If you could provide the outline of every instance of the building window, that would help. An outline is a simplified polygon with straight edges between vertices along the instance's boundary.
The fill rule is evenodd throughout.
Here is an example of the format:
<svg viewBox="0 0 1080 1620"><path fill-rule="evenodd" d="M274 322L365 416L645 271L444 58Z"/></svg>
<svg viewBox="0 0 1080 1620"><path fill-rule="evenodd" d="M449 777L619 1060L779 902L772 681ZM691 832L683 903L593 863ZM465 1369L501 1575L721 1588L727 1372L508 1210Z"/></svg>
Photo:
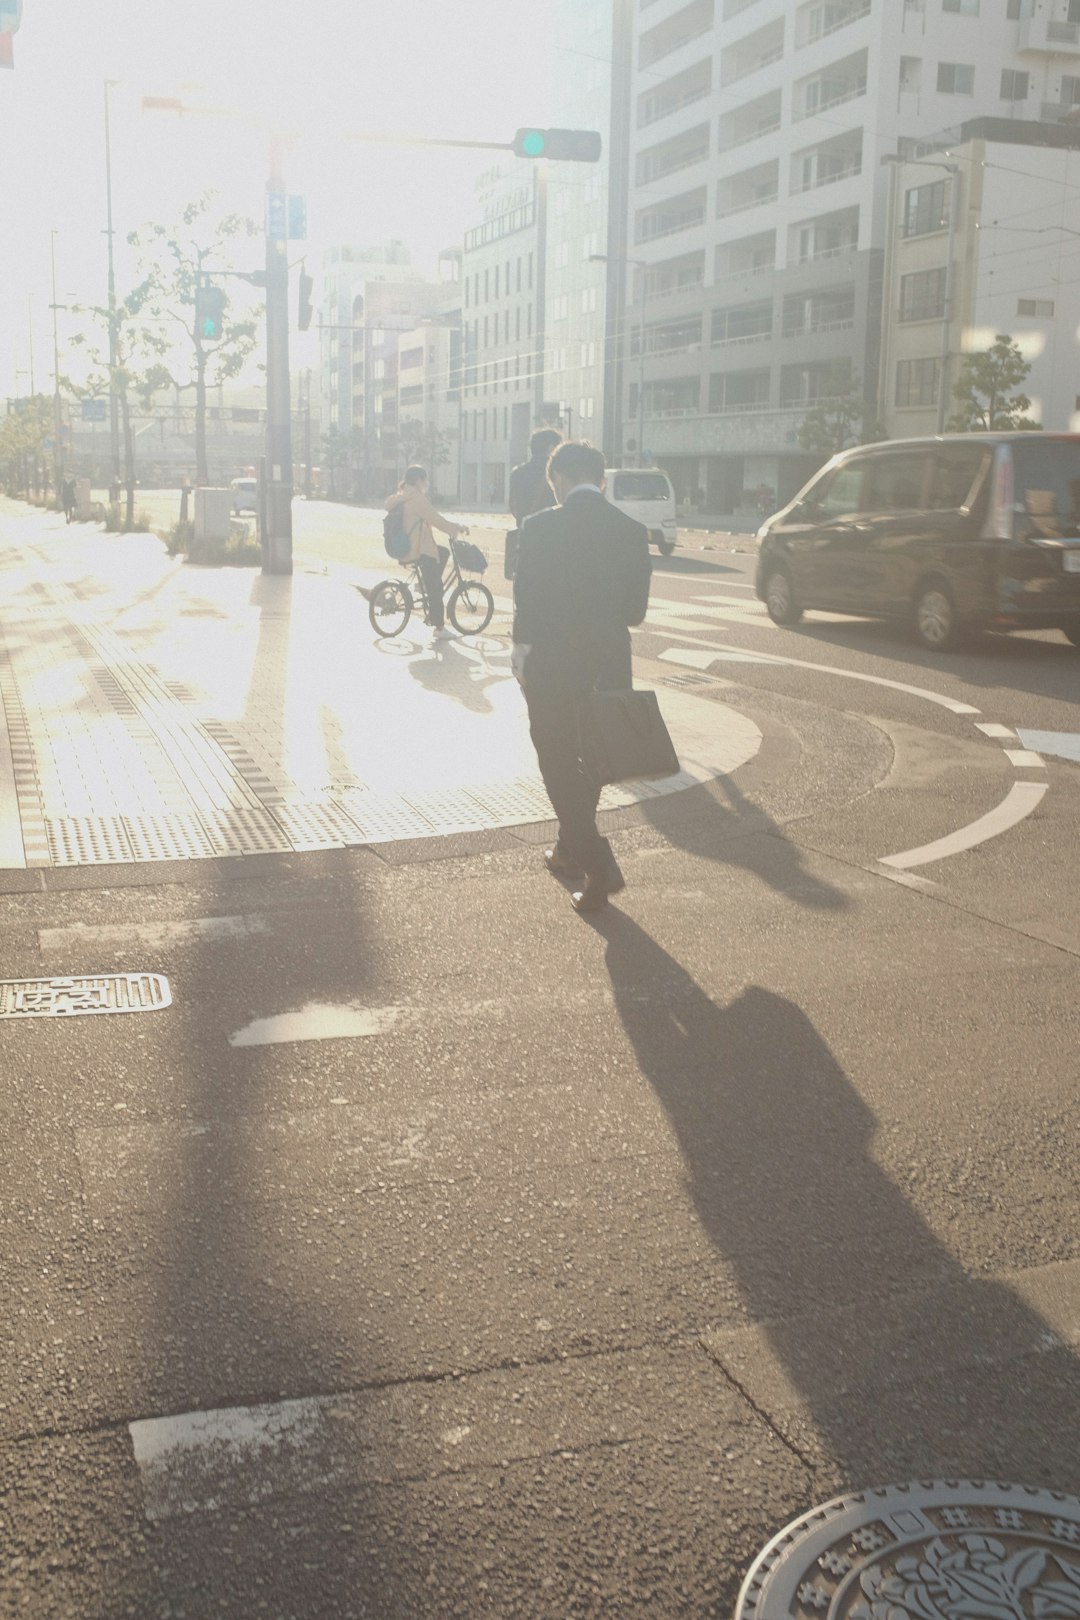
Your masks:
<svg viewBox="0 0 1080 1620"><path fill-rule="evenodd" d="M1008 20L1019 20L1021 15L1021 0L1007 0L1007 8L1006 15Z"/></svg>
<svg viewBox="0 0 1080 1620"><path fill-rule="evenodd" d="M1072 75L1062 75L1060 99L1062 104L1073 106L1080 105L1080 77Z"/></svg>
<svg viewBox="0 0 1080 1620"><path fill-rule="evenodd" d="M905 195L903 235L909 237L930 234L947 228L946 182L942 180L909 189Z"/></svg>
<svg viewBox="0 0 1080 1620"><path fill-rule="evenodd" d="M899 321L906 322L943 318L945 311L945 293L946 271L944 267L901 276Z"/></svg>
<svg viewBox="0 0 1080 1620"><path fill-rule="evenodd" d="M942 62L938 64L937 83L937 90L942 93L974 95L974 65Z"/></svg>
<svg viewBox="0 0 1080 1620"><path fill-rule="evenodd" d="M1010 102L1026 100L1029 92L1029 72L1006 68L1002 70L1001 83L1001 99Z"/></svg>
<svg viewBox="0 0 1080 1620"><path fill-rule="evenodd" d="M937 404L941 364L940 358L903 360L898 362L895 403L899 407L931 406Z"/></svg>
<svg viewBox="0 0 1080 1620"><path fill-rule="evenodd" d="M1052 318L1054 314L1055 304L1053 300L1039 299L1028 299L1020 298L1017 305L1017 315L1022 316L1040 318Z"/></svg>
<svg viewBox="0 0 1080 1620"><path fill-rule="evenodd" d="M967 15L979 15L979 0L942 0L942 9L944 13L953 13Z"/></svg>

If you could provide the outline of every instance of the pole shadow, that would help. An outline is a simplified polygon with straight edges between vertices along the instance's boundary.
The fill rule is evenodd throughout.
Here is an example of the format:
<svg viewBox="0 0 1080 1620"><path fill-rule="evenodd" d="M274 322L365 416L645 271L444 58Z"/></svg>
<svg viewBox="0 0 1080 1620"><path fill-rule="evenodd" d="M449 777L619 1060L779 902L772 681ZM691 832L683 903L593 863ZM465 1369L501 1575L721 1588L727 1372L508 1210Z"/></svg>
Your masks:
<svg viewBox="0 0 1080 1620"><path fill-rule="evenodd" d="M625 914L611 910L591 923L606 942L605 959L619 1016L643 1072L664 1107L685 1162L688 1190L700 1223L740 1288L750 1326L729 1325L705 1339L716 1360L810 1464L857 1487L932 1475L990 1477L1074 1491L1080 1483L1075 1431L1080 1402L1080 1367L1074 1354L1010 1287L969 1274L874 1158L876 1118L813 1023L793 1000L750 984L727 1006L717 1005L674 958Z"/></svg>

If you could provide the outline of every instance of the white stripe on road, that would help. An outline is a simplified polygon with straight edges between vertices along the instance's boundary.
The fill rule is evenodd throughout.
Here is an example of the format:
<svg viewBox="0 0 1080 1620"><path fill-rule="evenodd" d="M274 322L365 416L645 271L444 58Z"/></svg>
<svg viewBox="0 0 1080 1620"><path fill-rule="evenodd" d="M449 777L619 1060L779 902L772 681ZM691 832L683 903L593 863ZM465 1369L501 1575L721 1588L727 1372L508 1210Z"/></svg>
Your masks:
<svg viewBox="0 0 1080 1620"><path fill-rule="evenodd" d="M1013 749L1005 748L1004 752L1015 768L1045 768L1044 761L1038 753L1028 749Z"/></svg>
<svg viewBox="0 0 1080 1620"><path fill-rule="evenodd" d="M85 945L121 945L130 943L153 948L204 942L225 942L268 933L269 925L265 917L257 915L238 915L143 923L122 923L103 925L78 924L38 930L39 947L44 952L73 949Z"/></svg>
<svg viewBox="0 0 1080 1620"><path fill-rule="evenodd" d="M714 654L700 651L676 649L666 649L659 654L660 660L699 670L704 670L717 660Z"/></svg>
<svg viewBox="0 0 1080 1620"><path fill-rule="evenodd" d="M255 1020L229 1037L229 1045L239 1047L316 1040L367 1037L383 1033L398 1024L404 1017L415 1016L412 1009L401 1006L365 1007L354 1003L340 1004L312 1003L298 1010Z"/></svg>
<svg viewBox="0 0 1080 1620"><path fill-rule="evenodd" d="M937 861L967 850L1012 828L1032 812L1047 791L1047 783L1020 782L1014 784L1000 804L977 820L927 845L880 859L880 864L903 870Z"/></svg>
<svg viewBox="0 0 1080 1620"><path fill-rule="evenodd" d="M1012 739L1016 734L1013 729L996 722L976 722L976 728L988 737L996 739Z"/></svg>
<svg viewBox="0 0 1080 1620"><path fill-rule="evenodd" d="M924 699L957 714L975 715L981 713L978 708L920 687L861 672L821 664L777 654L773 655L765 654L760 660L851 679L898 691ZM671 637L688 645L705 648L713 647L714 656L719 659L725 654L746 655L747 649L728 644L712 644L685 634ZM648 632L648 620L642 628Z"/></svg>
<svg viewBox="0 0 1080 1620"><path fill-rule="evenodd" d="M312 1397L259 1406L218 1409L136 1421L128 1424L142 1488L145 1517L155 1522L193 1512L212 1510L227 1501L254 1502L273 1494L285 1494L323 1484L324 1458L319 1442L323 1423L322 1403Z"/></svg>

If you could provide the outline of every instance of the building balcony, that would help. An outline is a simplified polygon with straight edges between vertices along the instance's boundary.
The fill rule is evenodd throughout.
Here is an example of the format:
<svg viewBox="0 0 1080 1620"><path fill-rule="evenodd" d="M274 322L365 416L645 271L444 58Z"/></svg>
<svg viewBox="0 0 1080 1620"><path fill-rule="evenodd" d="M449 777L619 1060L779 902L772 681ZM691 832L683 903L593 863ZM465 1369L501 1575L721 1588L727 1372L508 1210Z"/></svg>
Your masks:
<svg viewBox="0 0 1080 1620"><path fill-rule="evenodd" d="M796 49L802 49L811 46L870 15L871 11L871 0L854 0L842 15L837 17L826 25L815 27L808 25L804 30L800 29L796 37Z"/></svg>
<svg viewBox="0 0 1080 1620"><path fill-rule="evenodd" d="M1042 9L1033 15L1021 18L1018 36L1018 50L1022 53L1049 55L1065 54L1080 55L1080 22L1071 21L1064 17L1050 17Z"/></svg>
<svg viewBox="0 0 1080 1620"><path fill-rule="evenodd" d="M866 95L867 82L864 78L822 95L820 99L809 102L805 97L801 98L793 113L793 122L799 122L828 112Z"/></svg>

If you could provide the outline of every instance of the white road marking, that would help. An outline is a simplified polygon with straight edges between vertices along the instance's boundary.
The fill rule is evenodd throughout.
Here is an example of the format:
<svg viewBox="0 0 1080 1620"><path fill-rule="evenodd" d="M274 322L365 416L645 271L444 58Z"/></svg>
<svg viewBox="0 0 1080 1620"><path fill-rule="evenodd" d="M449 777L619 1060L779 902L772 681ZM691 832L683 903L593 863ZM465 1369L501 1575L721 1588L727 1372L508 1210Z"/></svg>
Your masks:
<svg viewBox="0 0 1080 1620"><path fill-rule="evenodd" d="M21 820L16 787L15 773L3 701L0 697L0 869L26 869L27 861L22 837Z"/></svg>
<svg viewBox="0 0 1080 1620"><path fill-rule="evenodd" d="M982 712L977 708L923 688L864 673L793 658L778 654L755 655L755 660L790 666L851 679L906 693L926 700L957 714L977 715ZM714 647L714 657L719 658L726 654L747 657L747 649L727 644L714 644L686 635L672 637L686 644L703 648Z"/></svg>
<svg viewBox="0 0 1080 1620"><path fill-rule="evenodd" d="M1080 762L1080 733L1065 733L1020 729L1017 734L1026 747L1036 750L1041 754L1047 754L1070 761Z"/></svg>
<svg viewBox="0 0 1080 1620"><path fill-rule="evenodd" d="M1004 752L1015 768L1046 768L1040 754L1027 748L1015 749L1005 748Z"/></svg>
<svg viewBox="0 0 1080 1620"><path fill-rule="evenodd" d="M932 880L897 870L879 870L876 875L886 878L903 886L924 891L935 891L940 889L941 885Z"/></svg>
<svg viewBox="0 0 1080 1620"><path fill-rule="evenodd" d="M903 870L937 861L967 850L1012 828L1032 812L1047 791L1047 783L1019 782L1014 784L998 806L973 822L927 845L880 859L880 864Z"/></svg>
<svg viewBox="0 0 1080 1620"><path fill-rule="evenodd" d="M726 594L715 594L711 596L702 596L691 598L686 605L697 604L705 606L733 606L744 612L748 612L758 615L762 615L766 613L765 605L756 599L748 601ZM675 606L679 605L676 601Z"/></svg>
<svg viewBox="0 0 1080 1620"><path fill-rule="evenodd" d="M714 654L699 651L678 649L666 649L659 654L660 660L699 670L703 670L709 667L715 660Z"/></svg>
<svg viewBox="0 0 1080 1620"><path fill-rule="evenodd" d="M238 1494L247 1502L324 1483L317 1473L322 1455L318 1443L323 1425L323 1403L311 1397L258 1406L218 1409L135 1421L128 1424L142 1488L145 1516L154 1522L194 1512L213 1510Z"/></svg>
<svg viewBox="0 0 1080 1620"><path fill-rule="evenodd" d="M239 1047L328 1039L368 1037L388 1031L412 1013L411 1009L399 1006L365 1007L354 1003L338 1004L311 1003L300 1009L255 1020L229 1037L229 1045Z"/></svg>
<svg viewBox="0 0 1080 1620"><path fill-rule="evenodd" d="M144 923L123 923L103 925L76 924L63 927L40 929L38 935L41 952L68 950L84 945L137 944L154 948L200 942L229 941L269 933L267 918L257 915L239 915Z"/></svg>
<svg viewBox="0 0 1080 1620"><path fill-rule="evenodd" d="M1016 734L1013 729L996 722L975 722L976 728L988 737L998 739L1012 739Z"/></svg>

